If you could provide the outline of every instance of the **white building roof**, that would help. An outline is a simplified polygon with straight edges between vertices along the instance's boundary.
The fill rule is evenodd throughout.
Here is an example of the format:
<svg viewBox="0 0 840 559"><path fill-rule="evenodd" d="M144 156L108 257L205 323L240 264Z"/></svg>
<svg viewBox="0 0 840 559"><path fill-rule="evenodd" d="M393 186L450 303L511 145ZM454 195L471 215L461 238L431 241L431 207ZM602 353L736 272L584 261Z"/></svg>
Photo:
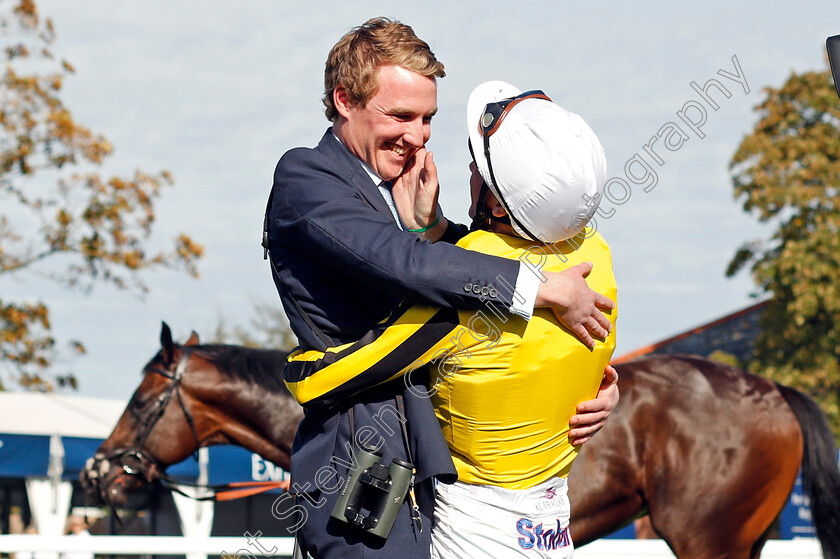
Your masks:
<svg viewBox="0 0 840 559"><path fill-rule="evenodd" d="M13 392L3 391L0 395L0 433L38 435L54 435L106 439L113 429L126 406L127 402L123 400L105 399L63 395L50 393Z"/></svg>

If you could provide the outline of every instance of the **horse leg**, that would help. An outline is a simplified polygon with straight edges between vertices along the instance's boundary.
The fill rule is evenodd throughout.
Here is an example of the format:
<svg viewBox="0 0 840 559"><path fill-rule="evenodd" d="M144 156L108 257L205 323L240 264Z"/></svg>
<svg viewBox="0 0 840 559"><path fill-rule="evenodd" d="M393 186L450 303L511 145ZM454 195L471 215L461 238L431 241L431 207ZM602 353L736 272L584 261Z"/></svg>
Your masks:
<svg viewBox="0 0 840 559"><path fill-rule="evenodd" d="M643 513L644 507L643 503L638 495L627 495L619 500L608 503L590 501L574 509L571 519L570 533L575 546L579 547L611 533L624 526Z"/></svg>
<svg viewBox="0 0 840 559"><path fill-rule="evenodd" d="M585 444L573 465L569 480L569 497L572 509L570 531L575 545L580 546L611 533L629 523L645 512L645 503L641 490L638 463L634 446L634 433L628 427L621 414L616 414L593 441Z"/></svg>
<svg viewBox="0 0 840 559"><path fill-rule="evenodd" d="M759 559L761 551L764 545L769 538L772 527L772 522L771 525L759 538L755 543L752 548L751 553L751 559Z"/></svg>
<svg viewBox="0 0 840 559"><path fill-rule="evenodd" d="M660 537L652 527L649 515L645 515L635 520L634 523L635 535L636 539L660 539Z"/></svg>

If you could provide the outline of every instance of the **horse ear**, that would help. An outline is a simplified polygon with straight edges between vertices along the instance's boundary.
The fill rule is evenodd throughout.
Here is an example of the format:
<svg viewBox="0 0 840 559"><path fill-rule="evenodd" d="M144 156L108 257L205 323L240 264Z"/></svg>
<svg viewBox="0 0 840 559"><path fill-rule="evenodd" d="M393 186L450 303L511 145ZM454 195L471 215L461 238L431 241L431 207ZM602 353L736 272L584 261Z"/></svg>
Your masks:
<svg viewBox="0 0 840 559"><path fill-rule="evenodd" d="M162 322L162 326L160 338L165 363L168 364L172 362L174 357L174 344L171 331L168 325L164 322Z"/></svg>
<svg viewBox="0 0 840 559"><path fill-rule="evenodd" d="M198 345L199 343L199 337L197 333L193 330L189 338L189 339L183 344L187 346Z"/></svg>

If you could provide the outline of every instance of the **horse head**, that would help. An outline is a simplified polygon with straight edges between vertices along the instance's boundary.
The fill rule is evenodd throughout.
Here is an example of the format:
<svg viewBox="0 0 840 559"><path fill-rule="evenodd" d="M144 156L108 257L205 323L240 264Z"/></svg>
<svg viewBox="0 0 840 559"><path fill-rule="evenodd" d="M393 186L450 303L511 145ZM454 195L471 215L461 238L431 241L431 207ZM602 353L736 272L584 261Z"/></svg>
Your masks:
<svg viewBox="0 0 840 559"><path fill-rule="evenodd" d="M142 382L136 390L110 436L89 460L80 474L80 482L94 502L114 507L123 505L131 491L165 477L166 467L182 460L197 450L201 444L195 423L195 414L202 406L182 388L184 374L190 366L191 347L198 345L198 336L194 331L184 345L178 345L173 342L170 328L163 322L160 339L162 348L144 368Z"/></svg>
<svg viewBox="0 0 840 559"><path fill-rule="evenodd" d="M201 447L216 444L230 444L242 446L289 471L291 447L303 411L284 386L281 372L288 352L227 345L200 345L195 331L183 345L174 344L169 327L164 323L160 335L161 349L143 369L143 378L110 436L88 462L80 477L83 486L96 502L116 507L124 504L129 493L143 485L157 481L171 482L164 472L168 466L180 462Z"/></svg>

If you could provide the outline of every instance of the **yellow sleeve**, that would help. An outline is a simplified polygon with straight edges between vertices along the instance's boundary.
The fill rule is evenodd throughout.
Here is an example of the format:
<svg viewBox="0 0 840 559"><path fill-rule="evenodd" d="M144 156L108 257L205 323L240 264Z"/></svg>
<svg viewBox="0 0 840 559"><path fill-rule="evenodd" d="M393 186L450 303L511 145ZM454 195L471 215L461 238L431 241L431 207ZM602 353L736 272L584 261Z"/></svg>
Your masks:
<svg viewBox="0 0 840 559"><path fill-rule="evenodd" d="M303 406L330 406L369 387L381 384L416 370L446 354L453 345L451 335L459 326L459 315L457 310L415 306L365 334L359 341L322 350L297 350L289 355L283 373L284 381L294 398Z"/></svg>

